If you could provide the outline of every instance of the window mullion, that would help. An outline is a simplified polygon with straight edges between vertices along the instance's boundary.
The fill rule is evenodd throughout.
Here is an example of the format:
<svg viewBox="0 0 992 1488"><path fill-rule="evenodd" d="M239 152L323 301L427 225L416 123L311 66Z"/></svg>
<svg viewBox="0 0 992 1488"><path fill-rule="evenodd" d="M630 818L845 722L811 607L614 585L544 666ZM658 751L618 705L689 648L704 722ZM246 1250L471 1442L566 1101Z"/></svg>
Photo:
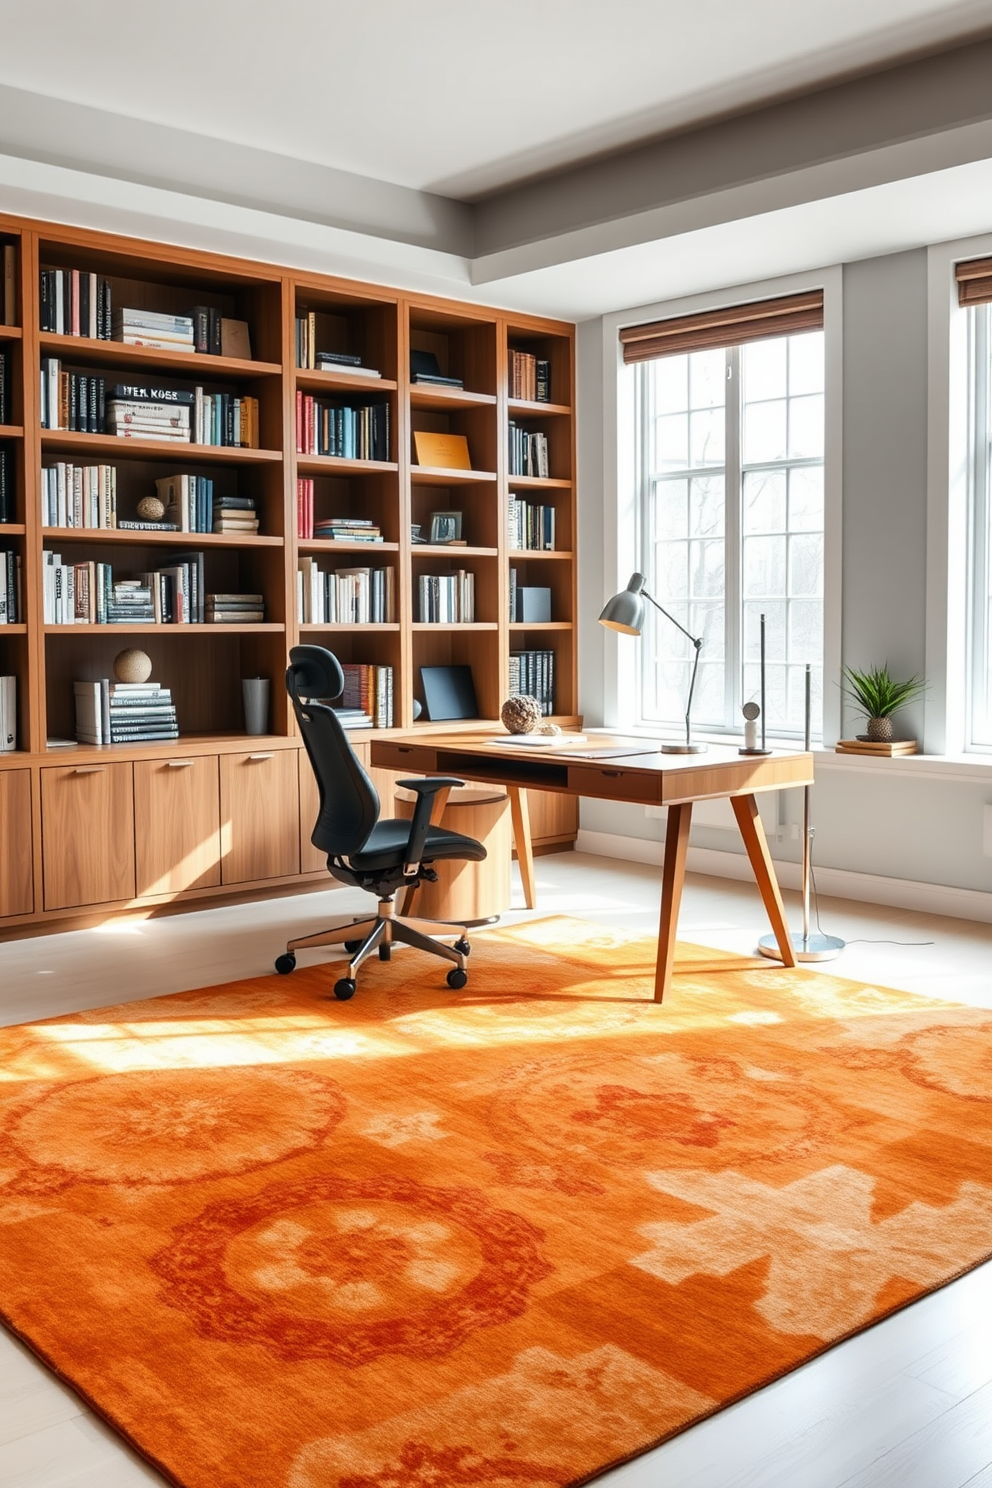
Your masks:
<svg viewBox="0 0 992 1488"><path fill-rule="evenodd" d="M970 531L971 561L969 565L971 633L969 677L968 736L970 743L988 746L992 741L989 734L990 716L989 677L989 592L990 578L988 557L990 506L989 360L990 356L989 307L983 306L972 315L973 336L971 417L973 422L971 445L972 449Z"/></svg>
<svg viewBox="0 0 992 1488"><path fill-rule="evenodd" d="M725 614L725 725L730 730L736 729L742 700L743 621L742 602L742 484L741 405L741 365L740 348L734 347L727 350L727 390L725 416L725 550L724 554Z"/></svg>

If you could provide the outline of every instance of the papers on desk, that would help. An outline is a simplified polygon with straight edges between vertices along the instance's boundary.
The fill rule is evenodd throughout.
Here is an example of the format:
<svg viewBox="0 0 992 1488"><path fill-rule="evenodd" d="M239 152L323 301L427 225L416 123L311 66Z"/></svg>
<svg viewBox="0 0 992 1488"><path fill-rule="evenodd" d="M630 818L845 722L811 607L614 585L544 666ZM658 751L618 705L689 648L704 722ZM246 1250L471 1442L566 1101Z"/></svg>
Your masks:
<svg viewBox="0 0 992 1488"><path fill-rule="evenodd" d="M537 748L572 747L586 742L586 736L573 734L548 735L534 734L520 734L495 738L485 741L490 744L515 748Z"/></svg>

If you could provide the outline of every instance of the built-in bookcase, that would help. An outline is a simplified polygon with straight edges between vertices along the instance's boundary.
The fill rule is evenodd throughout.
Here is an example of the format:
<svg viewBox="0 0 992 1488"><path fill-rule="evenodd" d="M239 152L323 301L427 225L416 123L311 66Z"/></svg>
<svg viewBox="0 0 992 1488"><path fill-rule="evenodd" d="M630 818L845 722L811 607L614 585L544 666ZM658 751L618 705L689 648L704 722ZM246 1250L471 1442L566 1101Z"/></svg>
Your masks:
<svg viewBox="0 0 992 1488"><path fill-rule="evenodd" d="M112 759L136 771L157 761L216 758L227 813L243 760L272 772L272 801L309 800L307 772L295 773L299 741L283 683L288 650L299 640L325 643L345 663L392 668L395 729L451 727L418 716L424 666L466 665L472 671L481 720L495 720L508 690L510 653L528 649L554 652L556 718L576 720L573 328L563 324L194 251L45 223L0 217L0 246L13 246L13 324L0 324L0 347L7 361L7 404L0 445L7 453L10 520L0 526L0 549L21 557L23 612L17 625L0 626L0 673L17 677L18 752L0 756L0 769L26 769L36 854L45 838L39 813L47 770L86 777ZM258 399L257 448L136 439L42 427L41 364L51 358L64 370L104 381ZM265 621L228 624L52 624L45 621L42 569L44 552L60 554L64 565L108 564L116 579L136 578L184 555L202 554L204 593L263 595ZM105 283L112 307L186 316L194 309L248 326L248 355L126 344L107 338L42 328L42 269ZM75 733L74 682L111 677L115 655L132 646L149 653L153 679L171 689L179 720L180 740L157 745L57 748ZM299 621L299 559L315 558L321 570L391 567L395 576L395 614L389 623L315 625ZM143 521L137 507L168 476L207 477L216 497L250 498L259 532L184 532L119 525ZM42 502L43 472L59 465L113 467L117 526L57 525ZM317 453L301 447L299 413L306 399L325 410L387 408L388 446L357 453ZM440 622L420 617L420 580L461 571L474 577L474 619ZM510 548L510 498L554 509L554 551ZM512 350L547 362L550 402L509 397L507 369ZM510 422L547 439L548 477L510 475ZM468 470L418 463L414 437L417 432L464 436L470 453ZM519 584L551 589L551 622L516 624L509 612L510 566ZM269 734L261 738L245 734L241 678L270 678ZM363 522L379 530L380 543L308 534L301 524L301 481L316 524ZM250 812L210 891L241 882L255 851ZM47 893L40 857L35 862L34 914L63 913L71 900ZM429 352L450 384L414 383L410 351ZM458 513L460 543L430 541L434 513ZM283 841L269 879L294 875L292 846ZM295 861L313 871L306 824ZM0 928L13 911L0 881ZM183 891L181 867L161 879ZM348 356L381 376L349 370ZM366 756L371 730L354 736ZM316 366L320 351L339 358Z"/></svg>

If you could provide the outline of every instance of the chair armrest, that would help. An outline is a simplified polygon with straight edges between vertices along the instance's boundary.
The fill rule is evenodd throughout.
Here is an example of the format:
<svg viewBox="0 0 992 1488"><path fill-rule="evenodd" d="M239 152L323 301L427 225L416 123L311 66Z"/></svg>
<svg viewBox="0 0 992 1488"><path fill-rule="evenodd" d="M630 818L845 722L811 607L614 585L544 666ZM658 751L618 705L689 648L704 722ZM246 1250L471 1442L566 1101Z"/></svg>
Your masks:
<svg viewBox="0 0 992 1488"><path fill-rule="evenodd" d="M452 777L431 777L397 781L398 786L415 791L418 799L413 813L404 864L404 873L409 876L413 874L419 867L430 824L430 819L436 794L442 789L450 789L465 784L462 780Z"/></svg>

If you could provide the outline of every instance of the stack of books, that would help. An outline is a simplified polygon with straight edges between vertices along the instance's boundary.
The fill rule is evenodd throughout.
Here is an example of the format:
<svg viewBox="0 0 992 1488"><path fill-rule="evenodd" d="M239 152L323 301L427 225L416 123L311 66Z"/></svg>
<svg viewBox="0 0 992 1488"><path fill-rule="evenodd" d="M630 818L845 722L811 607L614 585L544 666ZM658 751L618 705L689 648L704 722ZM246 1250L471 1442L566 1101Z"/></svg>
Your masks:
<svg viewBox="0 0 992 1488"><path fill-rule="evenodd" d="M166 314L143 309L121 308L114 311L112 317L113 339L127 345L141 346L162 350L194 351L193 319L189 316Z"/></svg>
<svg viewBox="0 0 992 1488"><path fill-rule="evenodd" d="M390 410L388 402L354 406L323 404L298 390L296 406L296 439L298 453L368 460L388 460L390 444Z"/></svg>
<svg viewBox="0 0 992 1488"><path fill-rule="evenodd" d="M219 534L253 535L259 532L259 523L254 498L248 495L214 496L212 508L212 531Z"/></svg>
<svg viewBox="0 0 992 1488"><path fill-rule="evenodd" d="M199 385L190 397L194 405L193 426L193 438L195 443L226 447L259 448L259 404L257 398L250 396L237 396L226 393L207 393Z"/></svg>
<svg viewBox="0 0 992 1488"><path fill-rule="evenodd" d="M113 580L106 603L104 621L109 624L151 624L156 621L150 584L139 579Z"/></svg>
<svg viewBox="0 0 992 1488"><path fill-rule="evenodd" d="M508 544L511 549L520 550L555 551L555 509L553 505L536 504L511 496L509 501L508 522Z"/></svg>
<svg viewBox="0 0 992 1488"><path fill-rule="evenodd" d="M352 518L332 518L322 519L314 524L311 535L315 538L337 541L377 543L383 543L383 537L379 528L370 519Z"/></svg>
<svg viewBox="0 0 992 1488"><path fill-rule="evenodd" d="M117 468L110 465L77 466L66 462L59 462L52 466L44 468L41 473L42 507L42 522L45 527L113 529L117 527Z"/></svg>
<svg viewBox="0 0 992 1488"><path fill-rule="evenodd" d="M206 533L212 530L212 512L214 500L214 481L210 478L190 474L181 473L156 479L155 483L157 495L166 507L164 522L168 529L186 532ZM154 527L162 524L147 524Z"/></svg>
<svg viewBox="0 0 992 1488"><path fill-rule="evenodd" d="M250 623L265 622L264 596L260 593L220 593L206 595L205 618L207 623Z"/></svg>
<svg viewBox="0 0 992 1488"><path fill-rule="evenodd" d="M540 704L542 715L548 716L554 713L554 669L555 653L550 650L525 650L509 654L509 689L511 694L532 696Z"/></svg>
<svg viewBox="0 0 992 1488"><path fill-rule="evenodd" d="M341 371L354 375L364 376L370 378L381 378L381 372L377 369L363 366L361 356L345 353L320 351L316 353L316 369L323 371Z"/></svg>
<svg viewBox="0 0 992 1488"><path fill-rule="evenodd" d="M41 426L46 429L94 433L104 433L105 415L106 383L103 377L63 371L59 359L45 357L41 363Z"/></svg>
<svg viewBox="0 0 992 1488"><path fill-rule="evenodd" d="M509 426L509 474L514 475L549 478L548 440L546 434L539 432L530 432L510 421Z"/></svg>
<svg viewBox="0 0 992 1488"><path fill-rule="evenodd" d="M475 619L474 598L474 574L463 569L453 573L444 575L430 574L421 574L419 581L420 621L426 623L473 623Z"/></svg>
<svg viewBox="0 0 992 1488"><path fill-rule="evenodd" d="M107 340L111 339L112 323L111 285L107 279L87 271L41 268L40 273L40 330L44 332Z"/></svg>
<svg viewBox="0 0 992 1488"><path fill-rule="evenodd" d="M204 305L197 305L192 307L189 313L191 324L193 328L193 339L195 351L201 354L222 355L222 337L221 314L215 307Z"/></svg>
<svg viewBox="0 0 992 1488"><path fill-rule="evenodd" d="M0 444L0 524L13 522L15 510L13 476L13 461L10 449L5 445Z"/></svg>
<svg viewBox="0 0 992 1488"><path fill-rule="evenodd" d="M432 352L413 349L410 354L411 364L411 379L414 384L439 386L460 389L464 386L463 378L442 374L436 355Z"/></svg>
<svg viewBox="0 0 992 1488"><path fill-rule="evenodd" d="M508 368L509 397L513 399L550 403L551 399L551 360L539 358L534 354L510 349Z"/></svg>
<svg viewBox="0 0 992 1488"><path fill-rule="evenodd" d="M159 567L139 577L150 587L155 620L162 624L188 624L203 623L205 619L204 584L204 555L202 551L191 552L187 551L166 555Z"/></svg>
<svg viewBox="0 0 992 1488"><path fill-rule="evenodd" d="M21 558L14 551L0 551L0 625L12 625L21 623L23 612L21 588Z"/></svg>
<svg viewBox="0 0 992 1488"><path fill-rule="evenodd" d="M300 556L298 572L298 617L302 624L348 624L393 623L395 615L395 569L348 568L329 572L321 571L314 557Z"/></svg>
<svg viewBox="0 0 992 1488"><path fill-rule="evenodd" d="M158 387L146 383L114 384L107 397L106 410L107 431L120 437L151 439L190 443L190 412L195 396L188 390Z"/></svg>
<svg viewBox="0 0 992 1488"><path fill-rule="evenodd" d="M141 743L178 738L177 716L170 690L155 682L124 683L102 679L97 681L78 681L74 683L76 718L76 736L79 742L96 745Z"/></svg>
<svg viewBox="0 0 992 1488"><path fill-rule="evenodd" d="M346 722L345 727L370 727L385 728L393 726L393 668L389 666L343 663L345 684L340 703L335 705L340 717L346 711L363 717L362 723Z"/></svg>

